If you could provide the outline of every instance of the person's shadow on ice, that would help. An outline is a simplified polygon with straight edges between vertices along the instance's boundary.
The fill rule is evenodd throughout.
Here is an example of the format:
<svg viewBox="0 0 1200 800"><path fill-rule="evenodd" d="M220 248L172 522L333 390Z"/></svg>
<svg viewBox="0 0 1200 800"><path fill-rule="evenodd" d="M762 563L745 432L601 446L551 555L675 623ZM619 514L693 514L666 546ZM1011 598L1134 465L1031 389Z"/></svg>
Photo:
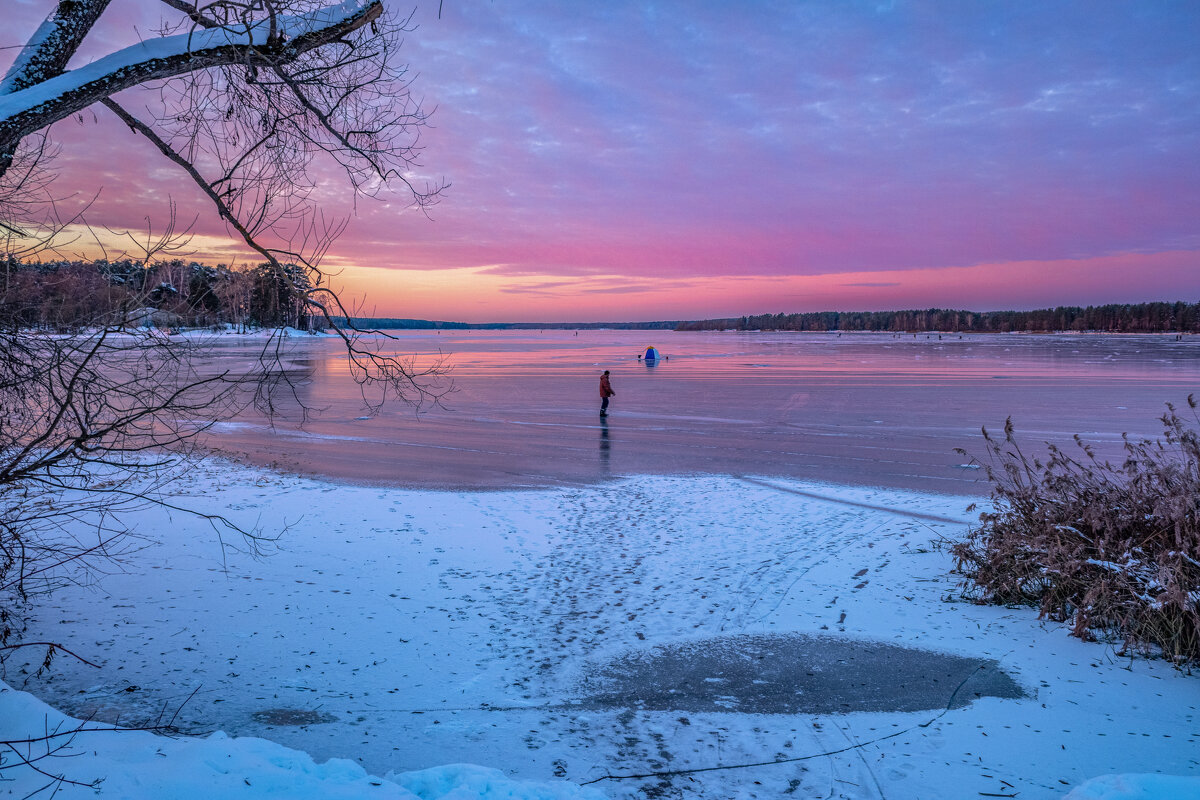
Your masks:
<svg viewBox="0 0 1200 800"><path fill-rule="evenodd" d="M600 431L599 448L601 469L604 474L608 474L609 470L610 449L611 445L609 434L608 422L606 418L601 418L600 423Z"/></svg>

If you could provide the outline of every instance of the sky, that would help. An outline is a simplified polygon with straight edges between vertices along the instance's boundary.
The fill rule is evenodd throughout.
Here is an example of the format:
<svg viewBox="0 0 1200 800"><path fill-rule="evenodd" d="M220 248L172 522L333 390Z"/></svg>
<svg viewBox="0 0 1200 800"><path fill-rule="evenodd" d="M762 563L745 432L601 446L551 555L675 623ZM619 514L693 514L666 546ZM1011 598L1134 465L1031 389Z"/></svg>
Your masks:
<svg viewBox="0 0 1200 800"><path fill-rule="evenodd" d="M798 311L944 307L980 310L1200 298L1200 3L1103 0L891 2L651 2L557 3L528 0L441 0L418 3L401 55L410 65L414 93L433 114L414 176L451 184L427 216L411 208L401 193L352 204L343 193L331 192L324 211L350 219L324 265L363 314L482 322L687 319ZM101 190L88 215L93 227L162 229L168 196L194 226L197 257L224 262L236 251L222 226L173 168L101 110L55 125L64 183L83 198ZM115 0L81 64L174 13L154 0ZM0 44L18 44L48 9L45 0L4 0L16 13Z"/></svg>

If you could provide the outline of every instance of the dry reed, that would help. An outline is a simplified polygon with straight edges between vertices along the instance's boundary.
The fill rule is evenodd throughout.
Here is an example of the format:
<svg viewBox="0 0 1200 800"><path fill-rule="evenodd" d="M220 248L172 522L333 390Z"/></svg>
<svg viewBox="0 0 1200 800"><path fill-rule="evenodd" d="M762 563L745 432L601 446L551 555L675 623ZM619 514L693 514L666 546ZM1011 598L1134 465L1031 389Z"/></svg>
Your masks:
<svg viewBox="0 0 1200 800"><path fill-rule="evenodd" d="M1010 418L1000 440L984 430L988 460L983 465L992 484L992 510L980 515L980 523L952 548L964 577L965 594L981 602L1037 605L1042 617L1071 623L1071 634L1086 640L1101 638L1123 642L1123 649L1160 654L1180 667L1200 664L1200 429L1196 398L1189 395L1190 420L1184 419L1170 403L1161 419L1165 430L1162 439L1133 440L1124 436L1124 462L1116 464L1097 458L1094 450L1077 436L1075 455L1049 444L1046 461L1027 456L1016 442Z"/></svg>

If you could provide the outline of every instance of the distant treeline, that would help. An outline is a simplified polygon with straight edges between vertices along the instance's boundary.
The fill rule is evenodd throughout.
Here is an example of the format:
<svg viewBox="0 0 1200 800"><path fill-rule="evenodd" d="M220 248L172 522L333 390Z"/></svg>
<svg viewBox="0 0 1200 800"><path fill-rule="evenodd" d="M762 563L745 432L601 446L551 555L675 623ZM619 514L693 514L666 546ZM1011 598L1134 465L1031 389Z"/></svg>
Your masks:
<svg viewBox="0 0 1200 800"><path fill-rule="evenodd" d="M283 325L305 328L325 322L308 317L303 294L312 288L307 271L294 265L211 266L177 259L145 264L129 260L68 260L29 262L0 257L0 326L6 329L29 328L67 330L107 319L162 327L224 325L273 327ZM826 312L762 315L695 321L607 322L470 323L399 318L354 317L352 323L363 329L530 330L554 329L855 331L925 332L936 331L993 332L1097 331L1135 333L1170 332L1200 333L1200 304L1156 302L1016 311L979 312L943 309L872 312Z"/></svg>
<svg viewBox="0 0 1200 800"><path fill-rule="evenodd" d="M1200 333L1200 304L1155 302L1135 304L1116 304L1082 307L1060 307L1027 311L976 312L961 310L939 309L868 312L823 312L759 315L679 323L676 329L684 331L717 330L940 332L1020 332L1095 331L1133 333L1179 332Z"/></svg>
<svg viewBox="0 0 1200 800"><path fill-rule="evenodd" d="M101 323L114 324L200 327L222 325L274 327L278 326L309 327L311 321L306 312L302 294L311 288L307 271L290 263L277 268L265 263L233 269L225 265L212 266L175 259L146 264L129 260L65 260L30 262L0 257L0 325L7 329L30 328L62 331Z"/></svg>

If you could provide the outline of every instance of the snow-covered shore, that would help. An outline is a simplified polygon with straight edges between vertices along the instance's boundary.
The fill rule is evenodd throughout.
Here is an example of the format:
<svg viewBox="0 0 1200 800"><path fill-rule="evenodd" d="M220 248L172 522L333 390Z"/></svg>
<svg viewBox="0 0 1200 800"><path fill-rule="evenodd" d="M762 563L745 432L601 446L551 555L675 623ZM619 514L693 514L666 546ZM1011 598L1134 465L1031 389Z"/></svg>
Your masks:
<svg viewBox="0 0 1200 800"><path fill-rule="evenodd" d="M232 738L219 732L206 737L170 738L143 731L112 732L112 725L71 719L31 696L0 683L0 741L37 740L49 733L64 734L48 741L34 741L5 753L0 795L25 797L45 786L44 796L136 798L159 800L211 800L215 798L288 798L292 800L372 798L383 800L452 800L508 798L515 800L597 800L601 793L560 782L513 781L498 770L463 764L445 766L383 778L371 776L353 760L332 759L317 765L309 754L263 739L251 737ZM31 767L19 766L20 759L31 759ZM53 776L61 776L75 783L59 782Z"/></svg>
<svg viewBox="0 0 1200 800"><path fill-rule="evenodd" d="M1099 798L1200 798L1200 681L1157 662L1120 657L1107 645L1081 643L1027 609L981 607L956 600L952 559L935 543L958 534L969 519L964 498L784 480L723 476L635 477L587 488L476 493L367 488L290 477L213 460L189 475L180 501L285 534L264 560L221 548L197 519L148 511L140 531L158 541L93 590L72 589L50 598L30 631L105 664L100 671L60 658L50 679L27 681L10 663L8 680L76 716L135 724L196 695L179 713L184 728L233 734L170 740L144 733L80 735L70 746L75 758L49 759L49 770L85 782L107 775L100 797L268 797L574 798L603 796L916 798L997 796ZM821 710L772 709L744 694L761 686L767 696L806 668L808 675L859 670L873 704L844 714ZM935 659L922 686L938 698L914 710L897 702L918 688L897 680L872 643L895 645L916 656L950 656L1012 680L1024 696L1005 696L943 675ZM658 664L680 645L713 656L700 690L684 682L655 698L637 681L622 686L618 665ZM738 654L722 654L720 643L738 635L763 643L808 636L780 680L767 674L787 647L765 647L755 680L737 684ZM6 738L63 721L27 694L0 691L0 725ZM0 772L0 792L22 797L48 780L19 766ZM820 662L824 641L857 648ZM452 762L488 764L508 776L472 767L439 767ZM304 725L285 724L288 709L304 711Z"/></svg>

